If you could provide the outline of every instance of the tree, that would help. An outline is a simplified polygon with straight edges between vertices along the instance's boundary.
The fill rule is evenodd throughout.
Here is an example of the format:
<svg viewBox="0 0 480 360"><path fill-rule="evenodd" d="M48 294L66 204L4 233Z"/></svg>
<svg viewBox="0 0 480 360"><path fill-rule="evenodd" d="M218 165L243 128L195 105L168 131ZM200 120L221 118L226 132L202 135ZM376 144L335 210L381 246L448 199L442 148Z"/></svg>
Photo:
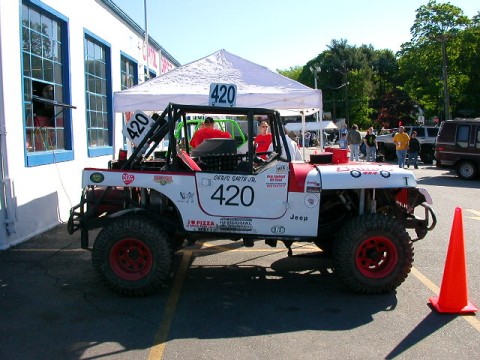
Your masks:
<svg viewBox="0 0 480 360"><path fill-rule="evenodd" d="M463 31L457 36L461 52L455 65L455 71L450 78L459 81L459 92L453 94L452 99L457 113L459 117L469 117L480 116L480 73L478 70L478 64L480 57L480 12L472 18L472 23Z"/></svg>
<svg viewBox="0 0 480 360"><path fill-rule="evenodd" d="M457 36L472 22L463 13L461 9L448 3L440 4L432 0L418 8L415 20L411 29L412 41L402 45L400 53L400 70L405 81L404 89L418 100L425 109L428 115L432 116L443 112L443 118L448 117L450 112L449 98L451 94L455 96L461 93L462 76L455 77L455 73L461 73L454 70L456 61L460 55L461 46ZM447 71L449 61L454 65ZM454 105L453 110L457 110Z"/></svg>
<svg viewBox="0 0 480 360"><path fill-rule="evenodd" d="M411 99L405 91L398 89L393 89L382 98L381 103L381 109L377 121L378 127L391 128L398 127L400 120L403 125L414 124L414 119L412 115L417 111L417 104Z"/></svg>
<svg viewBox="0 0 480 360"><path fill-rule="evenodd" d="M300 74L302 73L303 67L301 66L293 66L295 67L291 67L288 69L280 70L282 69L277 69L277 72L293 80L298 81L299 79Z"/></svg>
<svg viewBox="0 0 480 360"><path fill-rule="evenodd" d="M414 23L410 30L412 37L412 41L419 44L433 40L442 41L445 39L451 38L458 34L460 30L465 28L471 21L463 13L462 9L448 3L438 3L434 0L430 0L427 5L423 5L418 8Z"/></svg>
<svg viewBox="0 0 480 360"><path fill-rule="evenodd" d="M361 127L367 126L372 122L370 117L372 112L369 101L373 95L371 60L376 57L372 45L363 45L359 47L349 45L346 40L332 40L328 48L306 64L297 80L308 86L314 87L314 75L310 68L320 66L322 70L318 77L318 88L322 89L323 95L324 111L332 112L334 118L346 118L349 125L355 123Z"/></svg>

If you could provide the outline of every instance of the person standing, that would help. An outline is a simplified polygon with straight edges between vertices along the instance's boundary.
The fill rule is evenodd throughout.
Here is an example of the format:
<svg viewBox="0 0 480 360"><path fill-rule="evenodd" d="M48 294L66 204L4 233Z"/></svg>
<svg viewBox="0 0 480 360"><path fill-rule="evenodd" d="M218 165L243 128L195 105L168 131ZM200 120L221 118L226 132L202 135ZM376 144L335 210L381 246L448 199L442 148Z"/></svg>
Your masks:
<svg viewBox="0 0 480 360"><path fill-rule="evenodd" d="M393 142L395 143L396 149L396 153L398 161L398 164L399 168L403 168L405 164L405 160L410 139L410 137L404 131L404 127L400 126L397 133L395 134L393 138Z"/></svg>
<svg viewBox="0 0 480 360"><path fill-rule="evenodd" d="M348 149L347 133L343 133L341 137L338 142L339 144L339 148L342 149Z"/></svg>
<svg viewBox="0 0 480 360"><path fill-rule="evenodd" d="M305 131L304 134L304 142L305 142L304 146L308 148L309 146L310 148L311 133L309 131Z"/></svg>
<svg viewBox="0 0 480 360"><path fill-rule="evenodd" d="M359 161L359 153L360 145L362 142L361 134L358 130L358 125L354 124L351 129L348 133L347 137L347 141L349 145L350 149L350 160L353 161L351 160Z"/></svg>
<svg viewBox="0 0 480 360"><path fill-rule="evenodd" d="M291 158L291 160L303 160L303 157L300 151L297 142L291 137L295 137L297 136L293 133L288 134L287 130L286 129L284 125L283 127L285 134L285 136L289 150ZM283 146L283 141L282 143L282 154L286 152Z"/></svg>
<svg viewBox="0 0 480 360"><path fill-rule="evenodd" d="M407 167L409 168L411 163L413 163L415 169L418 169L417 161L418 157L418 153L420 152L420 145L419 141L416 137L417 133L416 131L412 131L411 137L409 142L408 151L408 156Z"/></svg>
<svg viewBox="0 0 480 360"><path fill-rule="evenodd" d="M369 162L375 162L376 160L376 154L377 148L376 137L373 132L373 127L370 127L367 132L367 134L364 139L365 140L366 152L366 161Z"/></svg>

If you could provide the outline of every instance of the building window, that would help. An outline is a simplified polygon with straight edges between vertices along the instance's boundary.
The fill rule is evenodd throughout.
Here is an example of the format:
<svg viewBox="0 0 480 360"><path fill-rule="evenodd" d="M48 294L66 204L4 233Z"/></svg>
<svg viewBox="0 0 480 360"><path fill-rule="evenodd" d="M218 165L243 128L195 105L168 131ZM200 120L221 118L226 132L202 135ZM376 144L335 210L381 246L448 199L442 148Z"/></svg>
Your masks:
<svg viewBox="0 0 480 360"><path fill-rule="evenodd" d="M138 65L136 61L124 54L121 54L121 90L126 89L138 84ZM129 121L133 113L131 112L126 112L122 114L123 125L124 124ZM123 140L123 149L127 150L129 145L127 138L124 135Z"/></svg>
<svg viewBox="0 0 480 360"><path fill-rule="evenodd" d="M86 34L84 42L85 62L86 100L86 111L87 139L90 156L97 156L111 154L112 137L111 132L112 126L111 93L110 58L110 49L108 45L92 35Z"/></svg>
<svg viewBox="0 0 480 360"><path fill-rule="evenodd" d="M147 68L148 67L144 66L144 72L143 77L144 75L144 81L147 81L156 77L156 72L151 69L150 68L148 72L149 76L148 78L147 75Z"/></svg>
<svg viewBox="0 0 480 360"><path fill-rule="evenodd" d="M64 161L73 159L71 143L70 110L54 104L69 102L69 91L68 76L63 75L68 73L67 48L68 50L66 31L67 24L66 19L59 14L50 12L25 0L22 5L22 29L21 33L23 80L23 97L25 121L25 148L27 152L27 165L32 166L45 164L57 161Z"/></svg>
<svg viewBox="0 0 480 360"><path fill-rule="evenodd" d="M121 90L126 89L138 84L137 68L137 64L131 59L124 55L121 55Z"/></svg>

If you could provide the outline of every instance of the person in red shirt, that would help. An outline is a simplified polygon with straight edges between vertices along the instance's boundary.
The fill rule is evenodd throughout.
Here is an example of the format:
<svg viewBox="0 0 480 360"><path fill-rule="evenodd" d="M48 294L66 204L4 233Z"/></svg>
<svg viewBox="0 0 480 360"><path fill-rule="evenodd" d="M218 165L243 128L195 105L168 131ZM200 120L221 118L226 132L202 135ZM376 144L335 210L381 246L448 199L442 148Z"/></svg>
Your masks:
<svg viewBox="0 0 480 360"><path fill-rule="evenodd" d="M262 121L259 127L260 131L258 135L255 138L254 144L255 144L256 153L261 153L268 152L272 143L272 134L267 130L269 130L269 126L267 122L266 121ZM262 158L266 160L267 156L268 155L264 154L259 156Z"/></svg>
<svg viewBox="0 0 480 360"><path fill-rule="evenodd" d="M227 132L219 130L214 128L214 121L210 116L204 119L203 127L197 130L190 141L190 147L194 148L200 145L204 140L214 138L231 138L231 135Z"/></svg>

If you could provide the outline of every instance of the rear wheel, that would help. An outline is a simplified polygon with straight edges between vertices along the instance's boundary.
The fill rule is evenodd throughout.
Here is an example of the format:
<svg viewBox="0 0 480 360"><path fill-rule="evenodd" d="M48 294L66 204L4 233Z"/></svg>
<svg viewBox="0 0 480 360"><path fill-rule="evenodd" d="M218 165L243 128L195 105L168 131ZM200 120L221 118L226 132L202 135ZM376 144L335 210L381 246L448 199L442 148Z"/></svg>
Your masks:
<svg viewBox="0 0 480 360"><path fill-rule="evenodd" d="M477 175L477 169L474 163L470 161L461 161L457 166L457 173L459 177L463 179L470 180L474 179Z"/></svg>
<svg viewBox="0 0 480 360"><path fill-rule="evenodd" d="M93 267L102 280L113 290L123 295L136 296L148 295L158 290L168 278L172 269L173 259L173 253L167 239L167 235L150 220L136 216L127 216L116 220L102 229L96 238L93 248L92 257Z"/></svg>
<svg viewBox="0 0 480 360"><path fill-rule="evenodd" d="M422 151L420 154L420 158L424 164L433 164L433 159L434 161L435 157L433 149L429 148L427 149L422 150Z"/></svg>
<svg viewBox="0 0 480 360"><path fill-rule="evenodd" d="M340 230L334 244L333 255L335 270L348 288L356 292L368 294L384 293L396 289L406 278L413 264L413 246L410 236L400 223L393 218L380 214L370 214L353 219Z"/></svg>

